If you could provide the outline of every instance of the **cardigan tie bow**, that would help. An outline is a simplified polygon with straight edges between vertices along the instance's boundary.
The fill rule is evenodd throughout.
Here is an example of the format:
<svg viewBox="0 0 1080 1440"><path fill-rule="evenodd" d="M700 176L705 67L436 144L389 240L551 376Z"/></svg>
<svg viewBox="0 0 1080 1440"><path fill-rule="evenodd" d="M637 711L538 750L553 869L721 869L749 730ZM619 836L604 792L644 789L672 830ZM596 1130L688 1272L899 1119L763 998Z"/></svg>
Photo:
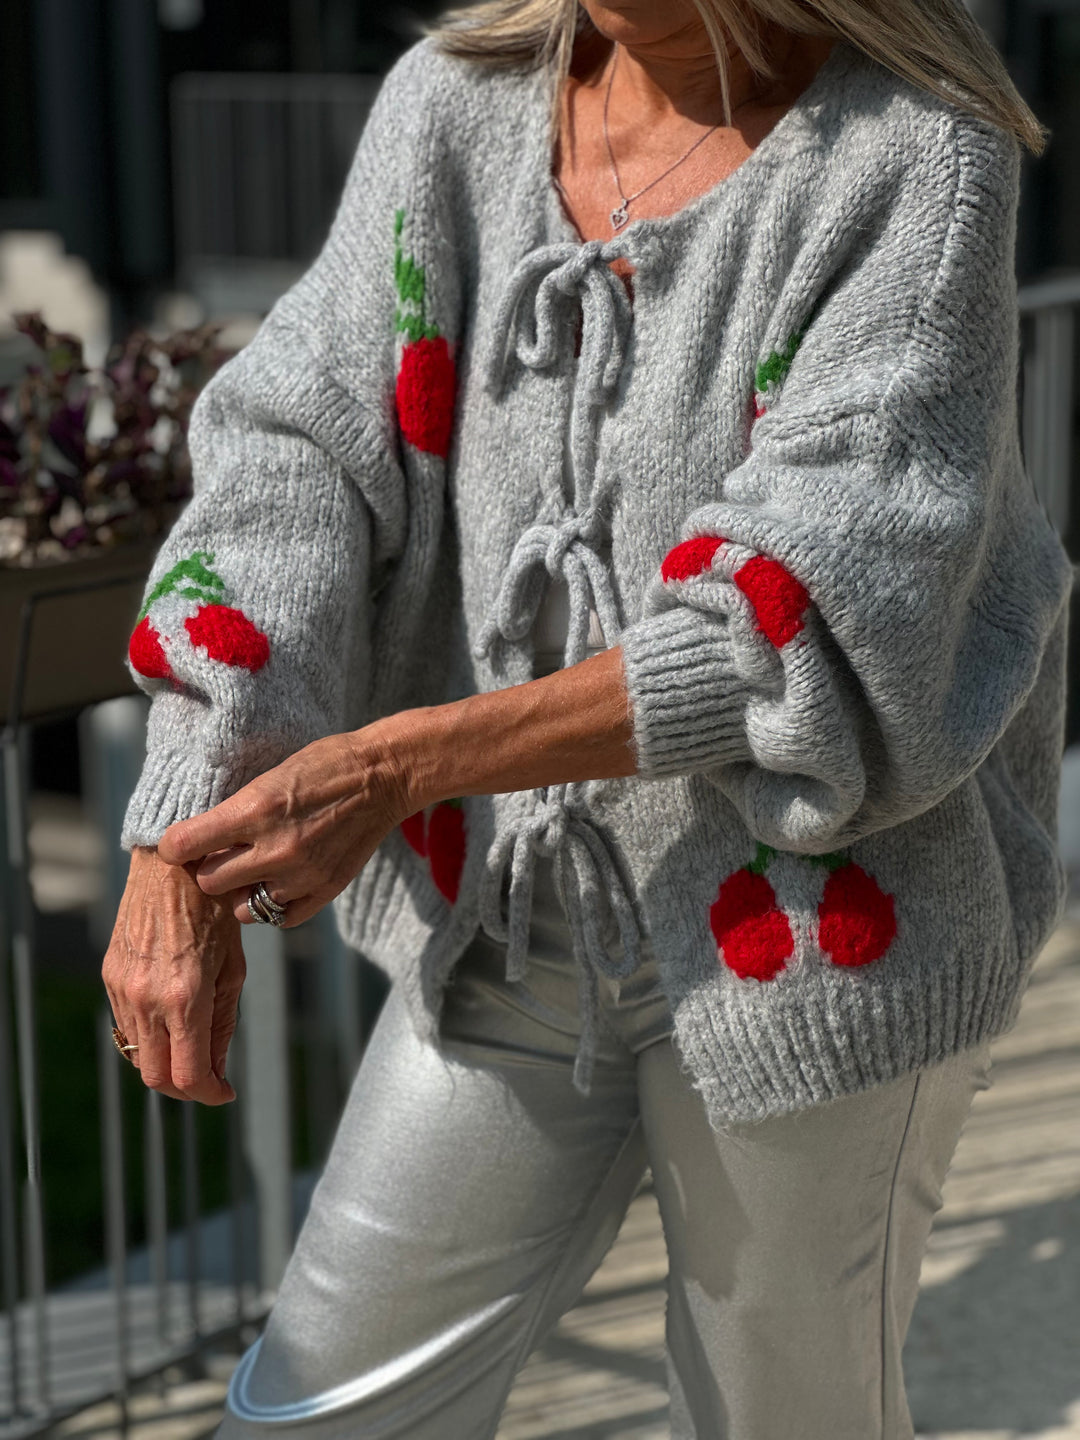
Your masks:
<svg viewBox="0 0 1080 1440"><path fill-rule="evenodd" d="M587 653L591 609L595 609L606 643L613 643L621 628L608 566L599 552L607 537L607 504L611 482L596 484L596 435L600 412L614 395L626 357L633 312L625 288L607 262L626 252L621 241L546 245L524 257L511 276L494 320L494 339L484 379L497 398L515 365L540 373L572 365L577 300L581 304L582 331L569 416L566 474L544 473L539 480L543 498L536 519L520 535L506 565L495 602L478 635L474 653L483 659L500 636L513 643L522 640L533 626L549 580L562 575L568 587L569 618L563 665L577 664ZM640 931L630 899L607 840L586 815L576 784L562 784L524 794L524 810L497 835L489 852L480 897L481 922L490 936L507 944L506 979L521 980L527 967L531 905L537 856L549 858L578 963L582 1028L573 1074L574 1085L587 1094L593 1068L599 1012L598 974L619 978L631 974L640 960ZM507 917L502 914L503 888L509 877ZM620 944L614 958L607 948L617 932Z"/></svg>
<svg viewBox="0 0 1080 1440"><path fill-rule="evenodd" d="M569 598L569 623L563 663L571 666L586 657L591 608L595 609L605 638L609 640L621 629L608 571L595 546L603 541L602 518L593 506L578 514L566 509L554 521L538 520L523 531L510 556L494 606L480 630L474 652L479 659L488 653L498 636L514 642L521 640L534 625L548 577L562 576L567 582Z"/></svg>
<svg viewBox="0 0 1080 1440"><path fill-rule="evenodd" d="M596 611L605 640L611 644L620 629L608 568L596 552L605 537L605 487L596 487L596 431L599 410L611 399L624 366L633 314L625 287L608 262L627 253L621 238L616 240L550 244L527 254L512 272L496 314L485 378L489 391L498 396L514 363L538 372L552 369L569 354L575 315L567 300L579 299L582 307L582 343L574 377L567 452L571 495L569 501L560 476L548 473L539 477L544 500L536 520L522 533L510 557L493 609L481 630L474 652L479 659L487 654L498 634L511 641L521 641L534 623L548 579L563 575L569 588L570 620L564 663L569 666L585 658L591 607Z"/></svg>
<svg viewBox="0 0 1080 1440"><path fill-rule="evenodd" d="M537 856L552 859L556 889L570 929L574 953L578 961L582 1028L573 1071L573 1085L586 1094L591 1083L599 1010L598 974L621 979L633 974L640 960L640 929L633 906L607 840L578 809L576 782L523 793L526 812L497 836L488 855L479 894L480 920L487 934L506 944L506 981L521 981L527 971L530 916ZM612 957L606 934L613 919L622 954ZM502 901L506 878L510 877L507 912L504 919Z"/></svg>
<svg viewBox="0 0 1080 1440"><path fill-rule="evenodd" d="M544 370L553 367L571 342L574 329L564 323L573 310L565 301L578 299L582 307L582 340L577 379L584 398L592 405L603 404L616 385L623 366L633 314L626 288L608 262L626 255L625 243L617 239L576 244L569 242L541 246L524 257L512 273L494 318L492 347L487 362L486 382L492 393L498 394L509 373L511 354L527 369ZM580 417L587 425L590 417Z"/></svg>

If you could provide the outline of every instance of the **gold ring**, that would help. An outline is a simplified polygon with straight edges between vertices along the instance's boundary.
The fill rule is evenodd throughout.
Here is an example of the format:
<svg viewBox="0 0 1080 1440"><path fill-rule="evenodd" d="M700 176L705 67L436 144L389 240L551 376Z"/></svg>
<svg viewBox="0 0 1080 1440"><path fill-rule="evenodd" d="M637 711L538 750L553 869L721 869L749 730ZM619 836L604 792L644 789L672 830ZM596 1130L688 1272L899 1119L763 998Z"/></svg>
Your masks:
<svg viewBox="0 0 1080 1440"><path fill-rule="evenodd" d="M134 1065L134 1062L128 1052L138 1050L139 1045L129 1043L124 1032L115 1026L112 1026L112 1036L115 1048L126 1059Z"/></svg>

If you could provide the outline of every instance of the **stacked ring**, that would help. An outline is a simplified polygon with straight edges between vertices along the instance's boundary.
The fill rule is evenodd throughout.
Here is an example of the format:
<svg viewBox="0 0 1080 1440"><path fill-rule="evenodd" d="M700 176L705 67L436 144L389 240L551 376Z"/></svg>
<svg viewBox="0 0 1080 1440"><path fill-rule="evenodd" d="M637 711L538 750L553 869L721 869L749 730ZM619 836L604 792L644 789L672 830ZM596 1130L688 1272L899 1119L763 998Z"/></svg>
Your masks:
<svg viewBox="0 0 1080 1440"><path fill-rule="evenodd" d="M255 921L280 927L285 923L286 907L273 900L269 895L264 882L260 882L252 890L247 901L248 910Z"/></svg>

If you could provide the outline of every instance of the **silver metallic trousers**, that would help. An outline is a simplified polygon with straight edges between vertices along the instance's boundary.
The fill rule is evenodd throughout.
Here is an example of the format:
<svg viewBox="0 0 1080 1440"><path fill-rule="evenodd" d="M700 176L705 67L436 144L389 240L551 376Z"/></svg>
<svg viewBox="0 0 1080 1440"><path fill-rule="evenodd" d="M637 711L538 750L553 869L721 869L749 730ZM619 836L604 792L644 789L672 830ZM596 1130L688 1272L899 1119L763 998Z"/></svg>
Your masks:
<svg viewBox="0 0 1080 1440"><path fill-rule="evenodd" d="M529 969L524 983L505 983L502 947L481 933L462 958L448 987L438 1046L419 1041L393 989L366 1048L336 1139L262 1338L241 1358L218 1440L294 1435L309 1440L486 1440L494 1435L513 1379L532 1349L571 1305L613 1241L647 1166L652 1170L669 1256L666 1337L673 1440L912 1440L900 1362L923 1254L941 1186L974 1092L990 1083L987 1046L827 1106L715 1133L669 1039L671 1019L650 954L628 982L602 981L603 1014L611 1033L602 1037L590 1098L570 1084L578 1031L576 972L548 864L540 862L536 879Z"/></svg>

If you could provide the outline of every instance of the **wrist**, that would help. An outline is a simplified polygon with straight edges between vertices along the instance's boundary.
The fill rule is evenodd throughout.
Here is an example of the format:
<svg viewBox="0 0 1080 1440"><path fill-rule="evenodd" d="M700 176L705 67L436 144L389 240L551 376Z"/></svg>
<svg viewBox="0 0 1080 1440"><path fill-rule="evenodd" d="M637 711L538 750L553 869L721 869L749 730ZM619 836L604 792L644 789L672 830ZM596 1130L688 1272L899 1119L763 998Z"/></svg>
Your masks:
<svg viewBox="0 0 1080 1440"><path fill-rule="evenodd" d="M437 747L431 744L426 726L429 717L438 707L418 707L379 719L348 736L354 774L354 787L360 791L367 804L384 813L391 828L443 796L437 794Z"/></svg>

